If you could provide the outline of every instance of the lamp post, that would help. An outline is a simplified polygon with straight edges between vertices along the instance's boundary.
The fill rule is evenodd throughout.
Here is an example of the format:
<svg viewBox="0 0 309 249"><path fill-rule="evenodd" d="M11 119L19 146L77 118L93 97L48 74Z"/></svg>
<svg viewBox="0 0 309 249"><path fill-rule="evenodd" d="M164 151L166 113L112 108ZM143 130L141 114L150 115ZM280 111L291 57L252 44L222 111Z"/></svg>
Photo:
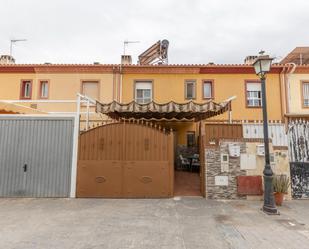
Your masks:
<svg viewBox="0 0 309 249"><path fill-rule="evenodd" d="M266 74L270 71L271 65L273 58L271 58L267 55L264 55L264 51L261 51L260 54L254 62L253 65L256 73L259 77L261 81L262 102L263 116L263 122L264 140L265 162L265 166L263 171L264 185L264 202L262 210L268 214L279 214L275 205L273 191L273 186L272 182L273 178L273 172L270 165L269 145L268 126L267 108L266 93L265 82L266 78Z"/></svg>

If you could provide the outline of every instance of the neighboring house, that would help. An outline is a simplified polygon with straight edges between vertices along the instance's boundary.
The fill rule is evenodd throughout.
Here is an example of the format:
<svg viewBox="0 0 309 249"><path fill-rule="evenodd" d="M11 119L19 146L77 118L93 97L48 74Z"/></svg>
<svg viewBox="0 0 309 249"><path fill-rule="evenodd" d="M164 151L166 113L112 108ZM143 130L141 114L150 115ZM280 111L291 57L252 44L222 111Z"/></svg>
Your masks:
<svg viewBox="0 0 309 249"><path fill-rule="evenodd" d="M283 72L285 73L285 77L283 78L286 95L284 109L286 116L292 116L298 118L304 116L309 116L309 47L297 47L284 58L281 62L284 66Z"/></svg>
<svg viewBox="0 0 309 249"><path fill-rule="evenodd" d="M283 105L288 129L288 136L290 156L293 195L294 198L309 198L309 126L309 47L297 47L291 52L280 62L284 64L285 77L283 78L286 94L285 93L286 98L285 105Z"/></svg>
<svg viewBox="0 0 309 249"><path fill-rule="evenodd" d="M81 93L101 102L110 102L120 97L118 91L116 84L116 79L115 66L111 65L104 65L96 64L90 65L68 64L35 64L31 65L11 64L0 64L0 100L27 106L40 111L56 114L62 113L71 114L76 112L76 105L77 93ZM94 106L90 107L92 121L100 121L101 118L94 114ZM85 103L82 107L82 113L87 109Z"/></svg>
<svg viewBox="0 0 309 249"><path fill-rule="evenodd" d="M291 65L290 73L287 73L286 82L287 101L285 114L296 117L309 116L309 66L305 65L294 65L296 66Z"/></svg>

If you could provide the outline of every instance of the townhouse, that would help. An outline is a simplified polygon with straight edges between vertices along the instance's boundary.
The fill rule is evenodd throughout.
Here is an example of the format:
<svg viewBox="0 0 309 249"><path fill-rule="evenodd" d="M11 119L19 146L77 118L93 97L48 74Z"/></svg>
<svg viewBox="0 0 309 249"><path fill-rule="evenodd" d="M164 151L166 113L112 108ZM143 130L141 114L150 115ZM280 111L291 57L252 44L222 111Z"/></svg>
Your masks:
<svg viewBox="0 0 309 249"><path fill-rule="evenodd" d="M165 103L172 101L178 103L182 103L190 101L201 103L213 100L216 102L221 102L235 96L235 98L232 102L232 119L235 121L255 121L262 120L261 95L261 84L251 65L209 65L162 65L152 66L126 65L124 69L122 87L122 102L127 103L134 100L140 103L145 103L152 101L159 103ZM283 111L281 107L281 97L282 91L280 83L280 73L283 67L278 65L273 67L267 78L267 95L269 103L268 111L270 120L282 121L283 117ZM195 124L191 122L175 122L169 125L177 132L178 144L185 145L192 143L191 134L197 132L197 128ZM210 119L209 121L214 121L229 122L229 112Z"/></svg>
<svg viewBox="0 0 309 249"><path fill-rule="evenodd" d="M85 65L63 64L59 65L50 63L29 65L15 64L9 62L0 64L0 95L2 112L13 110L17 113L32 113L69 114L76 113L77 108L76 105L77 93L81 93L101 102L110 102L118 98L119 93L115 84L117 75L115 74L115 65L102 65L96 63L92 65ZM93 122L102 120L95 113L93 105L90 105L90 118ZM82 105L82 123L85 119L86 103ZM84 123L80 127L84 129Z"/></svg>

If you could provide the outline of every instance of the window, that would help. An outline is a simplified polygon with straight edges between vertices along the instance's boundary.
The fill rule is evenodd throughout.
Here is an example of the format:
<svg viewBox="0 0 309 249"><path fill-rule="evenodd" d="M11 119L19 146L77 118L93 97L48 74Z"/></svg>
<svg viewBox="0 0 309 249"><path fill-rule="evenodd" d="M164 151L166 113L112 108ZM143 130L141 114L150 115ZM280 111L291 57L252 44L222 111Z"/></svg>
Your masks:
<svg viewBox="0 0 309 249"><path fill-rule="evenodd" d="M213 81L204 81L203 84L203 98L205 99L209 99L213 98Z"/></svg>
<svg viewBox="0 0 309 249"><path fill-rule="evenodd" d="M188 99L195 99L195 89L196 81L194 80L186 80L185 83L185 98Z"/></svg>
<svg viewBox="0 0 309 249"><path fill-rule="evenodd" d="M195 136L195 132L193 131L188 131L187 134L187 147L192 147L196 145Z"/></svg>
<svg viewBox="0 0 309 249"><path fill-rule="evenodd" d="M40 92L39 94L40 98L44 98L47 99L49 95L49 81L47 80L40 80Z"/></svg>
<svg viewBox="0 0 309 249"><path fill-rule="evenodd" d="M261 107L262 105L261 83L259 82L246 82L246 99L247 107Z"/></svg>
<svg viewBox="0 0 309 249"><path fill-rule="evenodd" d="M135 82L135 101L140 104L144 104L148 103L152 101L152 82L150 81L137 81L139 82Z"/></svg>
<svg viewBox="0 0 309 249"><path fill-rule="evenodd" d="M303 104L303 107L308 108L309 106L309 82L303 82L302 87Z"/></svg>
<svg viewBox="0 0 309 249"><path fill-rule="evenodd" d="M97 81L83 81L82 84L82 94L87 96L95 100L98 100L99 98L99 82Z"/></svg>
<svg viewBox="0 0 309 249"><path fill-rule="evenodd" d="M31 99L32 95L32 80L22 80L21 85L21 93L20 95L21 99Z"/></svg>

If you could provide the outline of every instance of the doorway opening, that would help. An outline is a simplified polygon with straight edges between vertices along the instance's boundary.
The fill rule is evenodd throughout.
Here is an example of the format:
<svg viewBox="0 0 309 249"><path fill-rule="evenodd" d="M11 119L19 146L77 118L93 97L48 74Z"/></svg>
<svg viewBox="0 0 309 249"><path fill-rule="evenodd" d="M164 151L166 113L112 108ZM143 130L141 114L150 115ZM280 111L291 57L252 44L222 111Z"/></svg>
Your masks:
<svg viewBox="0 0 309 249"><path fill-rule="evenodd" d="M174 191L174 196L202 196L201 189L201 167L199 151L199 146L196 125L191 123L192 124L187 124L186 131L184 132L178 132L182 129L176 129L175 140L175 152ZM182 128L185 128L186 125L182 124Z"/></svg>
<svg viewBox="0 0 309 249"><path fill-rule="evenodd" d="M200 177L199 173L176 170L175 171L175 175L174 182L175 180L174 192L174 196L202 196L200 186Z"/></svg>

